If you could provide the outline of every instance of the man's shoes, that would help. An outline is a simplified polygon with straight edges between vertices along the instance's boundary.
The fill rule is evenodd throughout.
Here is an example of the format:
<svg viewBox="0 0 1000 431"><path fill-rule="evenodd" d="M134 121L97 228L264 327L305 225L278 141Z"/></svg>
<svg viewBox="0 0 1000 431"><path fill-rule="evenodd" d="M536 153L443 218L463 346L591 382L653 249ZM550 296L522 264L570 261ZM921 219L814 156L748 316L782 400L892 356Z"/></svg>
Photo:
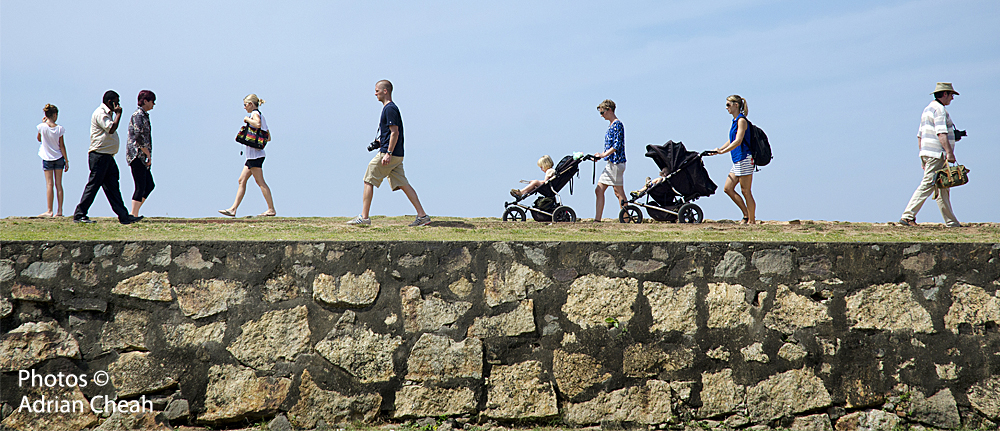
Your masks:
<svg viewBox="0 0 1000 431"><path fill-rule="evenodd" d="M429 215L425 215L421 217L420 216L416 217L415 221L409 224L409 226L413 227L420 226L425 226L430 224L431 223L431 219Z"/></svg>
<svg viewBox="0 0 1000 431"><path fill-rule="evenodd" d="M120 223L124 225L126 225L138 222L144 219L144 216L135 216L127 215L125 219L119 219Z"/></svg>
<svg viewBox="0 0 1000 431"><path fill-rule="evenodd" d="M347 222L346 223L346 224L351 225L370 225L371 223L370 218L364 218L363 219L361 215L358 215L357 217Z"/></svg>
<svg viewBox="0 0 1000 431"><path fill-rule="evenodd" d="M511 196L512 196L516 199L520 199L521 197L521 193L519 189L511 189L510 192Z"/></svg>
<svg viewBox="0 0 1000 431"><path fill-rule="evenodd" d="M79 223L88 224L97 223L86 216L83 216L78 218L76 217L73 218L74 223Z"/></svg>
<svg viewBox="0 0 1000 431"><path fill-rule="evenodd" d="M902 226L912 226L914 227L919 225L913 220L909 219L901 218L899 222Z"/></svg>

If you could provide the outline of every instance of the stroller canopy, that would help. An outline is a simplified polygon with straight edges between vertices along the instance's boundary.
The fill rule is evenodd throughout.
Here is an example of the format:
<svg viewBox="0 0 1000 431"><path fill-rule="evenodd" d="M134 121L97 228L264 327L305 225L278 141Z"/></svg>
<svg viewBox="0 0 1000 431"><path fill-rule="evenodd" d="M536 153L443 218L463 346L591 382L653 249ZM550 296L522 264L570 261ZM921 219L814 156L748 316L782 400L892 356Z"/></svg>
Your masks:
<svg viewBox="0 0 1000 431"><path fill-rule="evenodd" d="M663 176L667 177L670 185L688 201L699 197L705 197L713 194L718 187L710 178L699 153L686 150L681 142L668 141L663 145L647 145L645 156L651 158L660 169Z"/></svg>

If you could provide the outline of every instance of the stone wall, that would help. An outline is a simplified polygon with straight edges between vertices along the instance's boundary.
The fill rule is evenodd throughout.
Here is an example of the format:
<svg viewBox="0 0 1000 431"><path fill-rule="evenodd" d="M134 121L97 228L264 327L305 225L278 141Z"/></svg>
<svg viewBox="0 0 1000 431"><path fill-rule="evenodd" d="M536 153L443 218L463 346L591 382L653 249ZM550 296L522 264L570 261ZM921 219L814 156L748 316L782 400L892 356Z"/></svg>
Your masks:
<svg viewBox="0 0 1000 431"><path fill-rule="evenodd" d="M940 429L995 428L1000 418L1000 244L597 243L419 242L385 243L111 242L4 242L0 248L0 375L3 426L15 429L77 430L105 422L142 429L189 423L225 427L280 417L303 429L351 422L453 416L474 420L560 422L573 426L616 423L657 427L697 422L716 428L781 427L803 430L890 430L902 424ZM23 406L43 398L52 402L43 414ZM108 416L112 408L153 413Z"/></svg>

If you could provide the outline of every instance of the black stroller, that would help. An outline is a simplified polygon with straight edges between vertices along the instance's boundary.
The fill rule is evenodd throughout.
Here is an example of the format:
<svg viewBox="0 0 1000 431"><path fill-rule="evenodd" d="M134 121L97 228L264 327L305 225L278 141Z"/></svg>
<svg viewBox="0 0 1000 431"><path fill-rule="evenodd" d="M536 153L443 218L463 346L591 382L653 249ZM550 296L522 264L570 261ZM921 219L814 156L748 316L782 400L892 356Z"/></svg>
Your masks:
<svg viewBox="0 0 1000 431"><path fill-rule="evenodd" d="M669 141L662 145L647 145L645 156L651 158L661 170L661 181L647 188L645 192L634 194L620 212L619 221L623 223L642 223L643 217L640 206L645 208L650 217L654 220L687 223L700 223L703 219L703 213L700 207L692 202L696 199L714 194L717 186L710 178L701 157L712 153L708 151L700 153L687 151L682 143ZM645 203L637 202L645 196Z"/></svg>
<svg viewBox="0 0 1000 431"><path fill-rule="evenodd" d="M526 221L526 211L530 211L533 219L542 222L575 222L577 218L574 210L567 206L562 205L558 192L569 183L571 195L573 176L578 174L580 163L586 160L597 160L592 154L577 155L579 156L568 155L561 159L555 167L557 173L546 182L532 191L523 195L512 202L505 202L505 209L502 216L502 221ZM520 202L535 194L540 195L530 207Z"/></svg>

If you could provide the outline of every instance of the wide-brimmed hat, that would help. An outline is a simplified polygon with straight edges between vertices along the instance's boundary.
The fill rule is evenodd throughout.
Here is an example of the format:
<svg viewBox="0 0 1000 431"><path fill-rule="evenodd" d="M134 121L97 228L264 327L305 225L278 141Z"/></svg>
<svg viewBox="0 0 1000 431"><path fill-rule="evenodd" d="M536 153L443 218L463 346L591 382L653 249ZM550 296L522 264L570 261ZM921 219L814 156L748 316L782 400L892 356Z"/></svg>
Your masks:
<svg viewBox="0 0 1000 431"><path fill-rule="evenodd" d="M934 91L931 93L932 95L938 92L945 91L951 92L955 94L955 95L959 95L959 93L953 89L952 83L948 82L938 82Z"/></svg>

